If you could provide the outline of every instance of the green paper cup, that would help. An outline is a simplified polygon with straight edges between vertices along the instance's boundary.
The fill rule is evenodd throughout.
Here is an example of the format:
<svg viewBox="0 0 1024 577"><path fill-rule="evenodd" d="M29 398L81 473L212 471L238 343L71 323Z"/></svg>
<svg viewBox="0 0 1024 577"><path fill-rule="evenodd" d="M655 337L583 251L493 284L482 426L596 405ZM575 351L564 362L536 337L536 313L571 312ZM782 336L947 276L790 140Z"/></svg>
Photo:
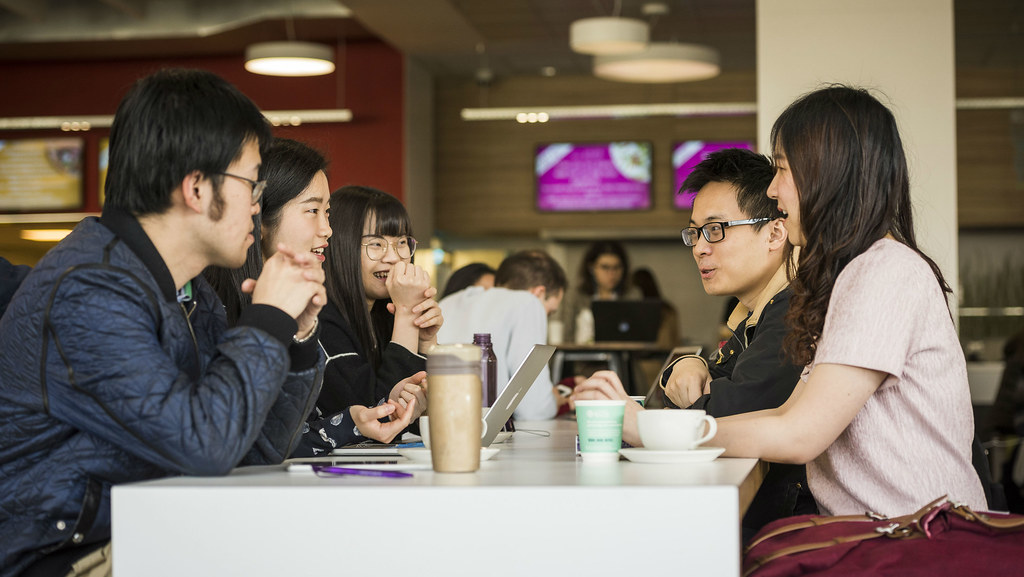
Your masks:
<svg viewBox="0 0 1024 577"><path fill-rule="evenodd" d="M625 405L624 400L582 400L575 401L580 453L584 463L599 462L609 463L618 461L622 438L622 428Z"/></svg>

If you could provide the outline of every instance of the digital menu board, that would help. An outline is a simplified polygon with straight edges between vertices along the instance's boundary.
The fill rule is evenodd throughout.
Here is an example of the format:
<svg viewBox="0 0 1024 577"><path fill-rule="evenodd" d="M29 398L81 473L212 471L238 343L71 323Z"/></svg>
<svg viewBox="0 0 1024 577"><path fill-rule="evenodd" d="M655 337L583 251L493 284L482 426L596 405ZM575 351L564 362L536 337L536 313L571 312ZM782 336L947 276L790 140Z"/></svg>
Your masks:
<svg viewBox="0 0 1024 577"><path fill-rule="evenodd" d="M99 152L98 156L99 172L98 203L101 208L105 200L105 185L109 164L109 137L100 138L99 145Z"/></svg>
<svg viewBox="0 0 1024 577"><path fill-rule="evenodd" d="M84 148L84 139L79 137L57 137L53 138L0 140L0 211L15 212L73 210L82 208L82 160Z"/></svg>
<svg viewBox="0 0 1024 577"><path fill-rule="evenodd" d="M585 211L618 211L645 210L651 208L652 145L648 142L626 141L603 143L553 143L539 146L535 157L536 203L538 210L546 212Z"/></svg>
<svg viewBox="0 0 1024 577"><path fill-rule="evenodd" d="M675 186L673 190L678 192L683 183L697 164L704 160L710 153L727 148L743 148L754 151L754 143L747 141L721 141L713 142L697 140L679 142L673 147L672 156L673 171L675 176ZM695 192L686 192L674 195L674 208L688 210L692 209Z"/></svg>

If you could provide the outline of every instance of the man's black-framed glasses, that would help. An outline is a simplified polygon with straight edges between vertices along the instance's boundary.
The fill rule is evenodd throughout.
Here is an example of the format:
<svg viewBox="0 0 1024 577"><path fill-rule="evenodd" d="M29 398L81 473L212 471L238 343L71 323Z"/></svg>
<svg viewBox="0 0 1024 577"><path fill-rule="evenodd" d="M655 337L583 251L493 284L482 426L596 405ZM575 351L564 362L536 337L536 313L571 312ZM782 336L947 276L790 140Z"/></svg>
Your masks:
<svg viewBox="0 0 1024 577"><path fill-rule="evenodd" d="M725 239L725 229L734 226L755 224L769 221L773 219L769 217L763 217L757 218L719 222L710 222L700 227L690 227L682 229L681 234L684 245L694 247L702 234L708 243L716 243Z"/></svg>
<svg viewBox="0 0 1024 577"><path fill-rule="evenodd" d="M262 180L256 181L235 174L224 172L218 172L213 174L222 176L226 176L234 178L244 182L251 186L251 203L256 204L260 199L267 185L267 180Z"/></svg>
<svg viewBox="0 0 1024 577"><path fill-rule="evenodd" d="M379 236L370 235L362 237L365 241L362 245L365 249L367 257L373 261L378 261L384 258L388 250L389 246L393 246L399 258L404 259L411 258L415 251L417 244L416 239L411 236L406 236L400 237L394 242L390 242L386 239Z"/></svg>

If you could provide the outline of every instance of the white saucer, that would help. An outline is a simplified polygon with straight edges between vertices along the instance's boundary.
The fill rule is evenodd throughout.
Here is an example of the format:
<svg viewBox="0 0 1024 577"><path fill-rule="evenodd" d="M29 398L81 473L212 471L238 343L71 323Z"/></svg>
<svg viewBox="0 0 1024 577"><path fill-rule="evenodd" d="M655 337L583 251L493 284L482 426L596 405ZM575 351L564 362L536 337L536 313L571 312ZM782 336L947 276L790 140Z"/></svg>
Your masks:
<svg viewBox="0 0 1024 577"><path fill-rule="evenodd" d="M510 439L514 433L510 431L500 431L497 435L492 444L503 443Z"/></svg>
<svg viewBox="0 0 1024 577"><path fill-rule="evenodd" d="M431 450L423 447L417 447L415 448L402 448L398 449L398 453L402 456L414 462L431 463ZM489 447L487 448L481 448L480 460L485 462L501 451L497 448Z"/></svg>
<svg viewBox="0 0 1024 577"><path fill-rule="evenodd" d="M653 450L642 448L624 448L619 451L621 455L634 462L641 463L683 463L706 462L712 461L724 452L725 448L715 447L699 447L692 450L675 451Z"/></svg>

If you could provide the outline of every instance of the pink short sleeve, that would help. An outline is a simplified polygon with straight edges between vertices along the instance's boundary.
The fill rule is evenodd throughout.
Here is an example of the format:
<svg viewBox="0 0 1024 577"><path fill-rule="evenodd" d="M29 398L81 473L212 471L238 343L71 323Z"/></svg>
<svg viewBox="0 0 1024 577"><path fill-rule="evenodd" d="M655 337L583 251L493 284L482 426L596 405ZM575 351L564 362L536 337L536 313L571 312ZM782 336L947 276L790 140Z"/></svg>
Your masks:
<svg viewBox="0 0 1024 577"><path fill-rule="evenodd" d="M930 293L941 292L932 270L925 261L911 249L895 241L880 241L849 264L840 274L834 286L825 322L814 360L814 364L829 363L847 365L881 371L899 377L908 357L917 346L924 316L949 312L927 310L930 304L944 302L944 298L935 300Z"/></svg>

